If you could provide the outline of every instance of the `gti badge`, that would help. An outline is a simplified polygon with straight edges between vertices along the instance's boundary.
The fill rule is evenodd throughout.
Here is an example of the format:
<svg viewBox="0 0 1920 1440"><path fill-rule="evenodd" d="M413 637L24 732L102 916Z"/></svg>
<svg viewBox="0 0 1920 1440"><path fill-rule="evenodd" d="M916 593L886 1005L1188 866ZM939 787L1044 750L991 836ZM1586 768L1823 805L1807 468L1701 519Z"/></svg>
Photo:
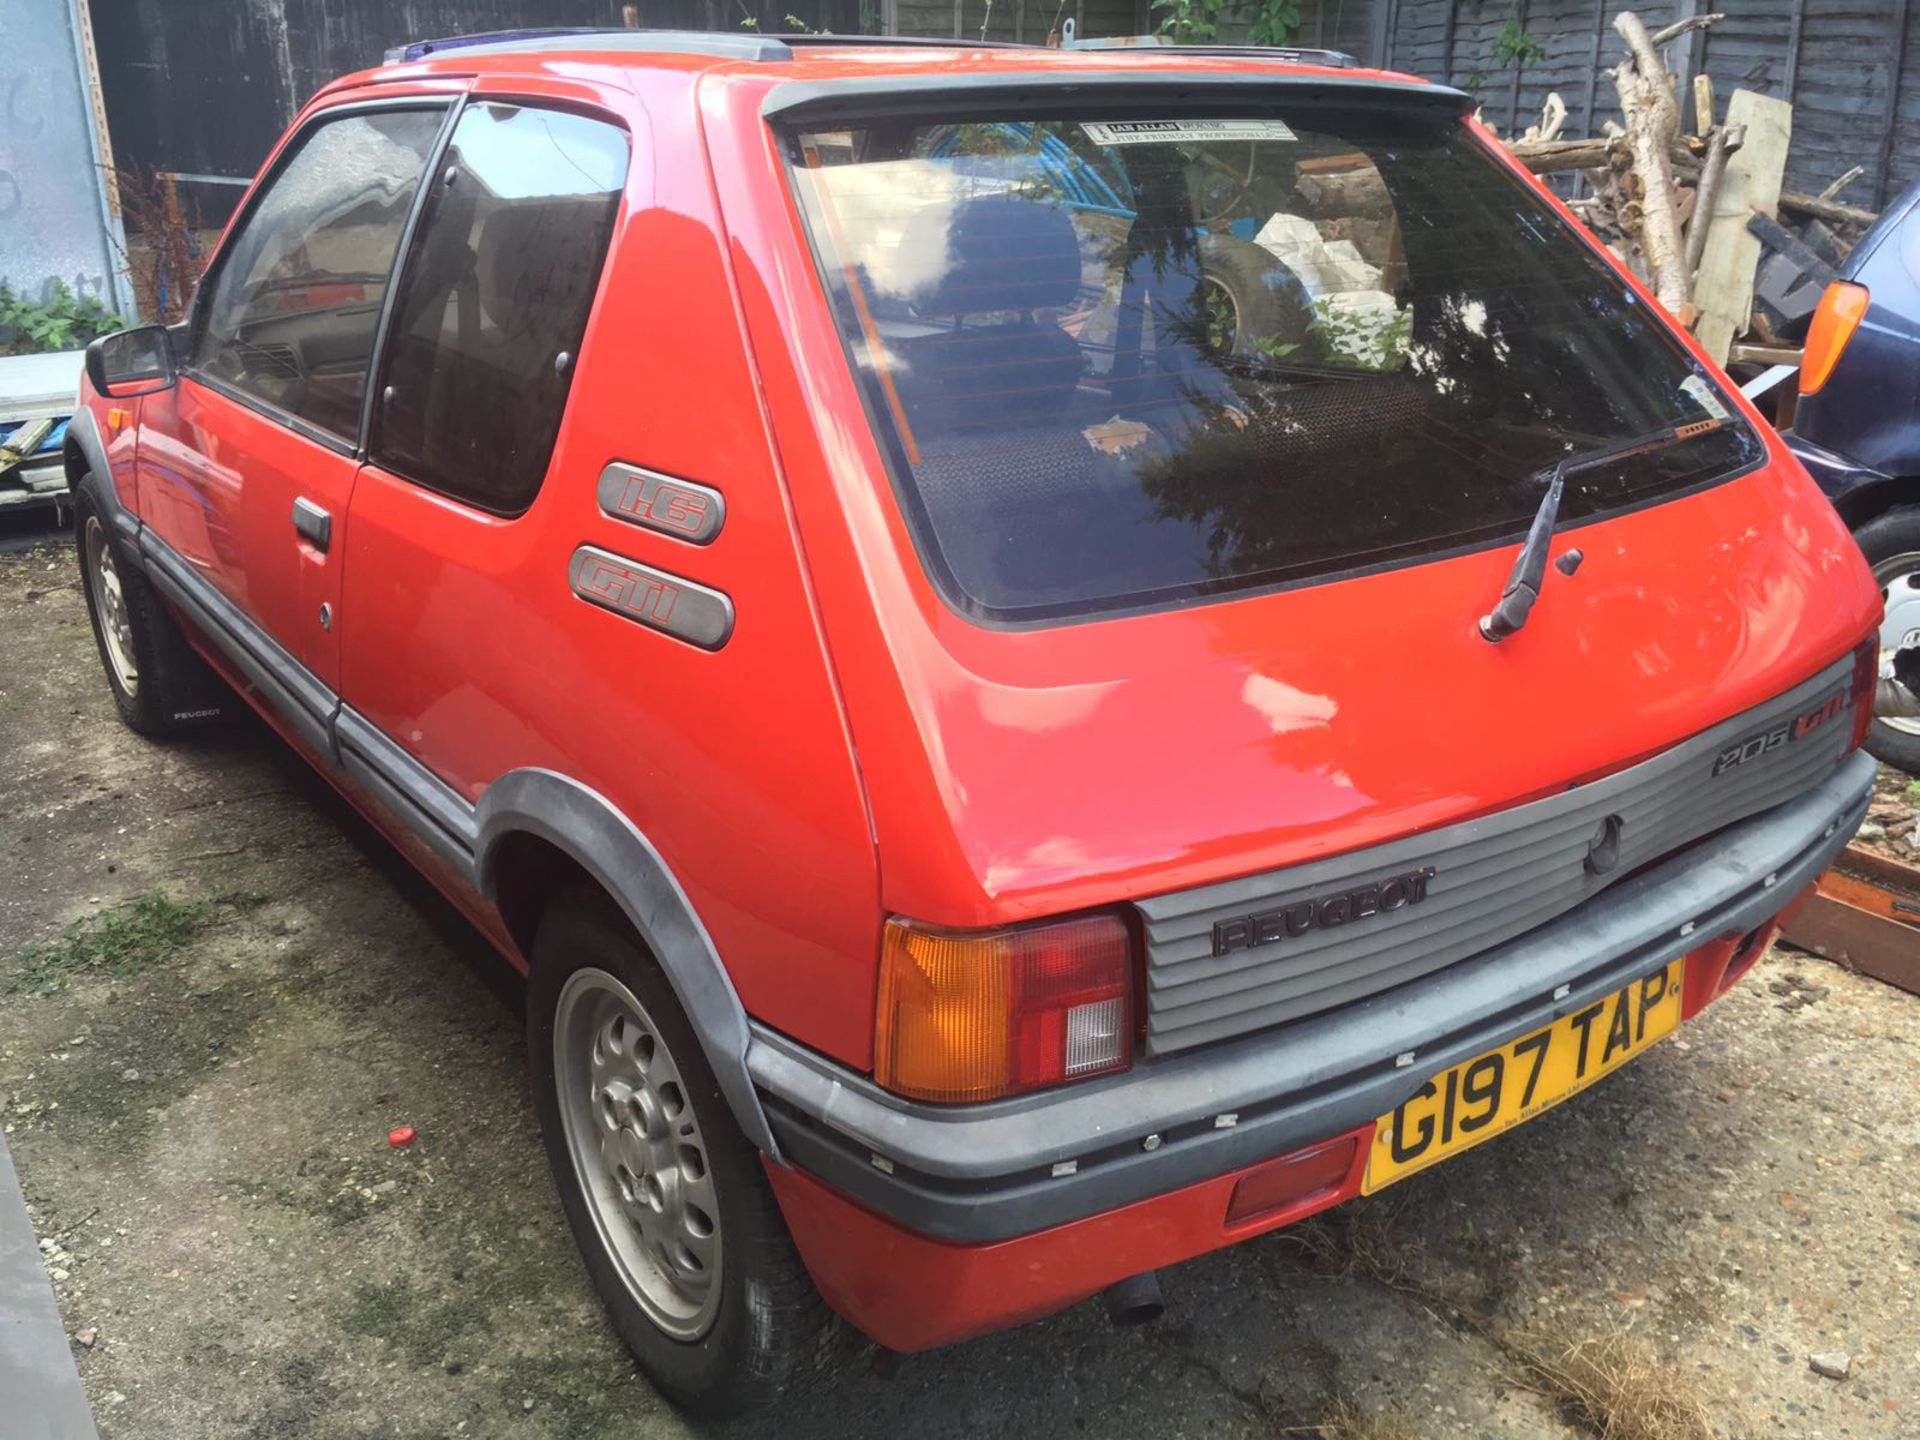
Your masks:
<svg viewBox="0 0 1920 1440"><path fill-rule="evenodd" d="M1716 777L1803 738L1822 727L1847 709L1850 703L1850 691L1842 688L1797 715L1723 749L1717 754L1711 775Z"/></svg>

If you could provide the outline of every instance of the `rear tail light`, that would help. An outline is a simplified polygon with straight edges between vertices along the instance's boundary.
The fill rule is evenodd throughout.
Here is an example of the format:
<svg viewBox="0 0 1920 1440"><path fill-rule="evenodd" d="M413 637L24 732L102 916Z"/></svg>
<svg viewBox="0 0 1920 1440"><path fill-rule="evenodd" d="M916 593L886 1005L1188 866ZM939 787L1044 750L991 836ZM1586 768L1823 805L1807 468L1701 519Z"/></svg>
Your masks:
<svg viewBox="0 0 1920 1440"><path fill-rule="evenodd" d="M1132 946L1127 926L1116 916L1091 917L978 932L943 931L896 919L885 926L876 1024L875 1079L885 1088L905 1096L940 1102L976 1102L1123 1069L1130 1063Z"/></svg>
<svg viewBox="0 0 1920 1440"><path fill-rule="evenodd" d="M1870 730L1874 715L1879 676L1879 645L1877 636L1864 640L1854 652L1849 701L1852 708L1852 731L1850 749L1857 749L1864 744Z"/></svg>
<svg viewBox="0 0 1920 1440"><path fill-rule="evenodd" d="M1815 395L1826 383L1846 346L1858 327L1868 307L1869 293L1864 287L1844 281L1833 281L1826 289L1810 323L1803 349L1799 388L1802 395Z"/></svg>

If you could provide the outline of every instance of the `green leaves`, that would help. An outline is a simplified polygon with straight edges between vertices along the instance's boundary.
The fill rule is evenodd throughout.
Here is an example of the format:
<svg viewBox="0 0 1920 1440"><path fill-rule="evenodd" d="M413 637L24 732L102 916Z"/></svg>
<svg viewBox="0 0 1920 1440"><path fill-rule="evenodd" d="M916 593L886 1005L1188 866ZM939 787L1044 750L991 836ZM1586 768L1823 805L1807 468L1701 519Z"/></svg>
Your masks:
<svg viewBox="0 0 1920 1440"><path fill-rule="evenodd" d="M1290 46L1297 40L1302 16L1298 0L1261 0L1254 7L1250 18L1249 39L1254 45L1273 46Z"/></svg>
<svg viewBox="0 0 1920 1440"><path fill-rule="evenodd" d="M1543 60L1547 53L1531 33L1523 28L1517 16L1509 19L1495 38L1494 47L1496 58L1502 68L1510 66L1520 67Z"/></svg>
<svg viewBox="0 0 1920 1440"><path fill-rule="evenodd" d="M154 890L125 905L103 910L70 925L56 941L27 948L10 990L30 994L49 994L63 987L69 978L84 974L103 974L122 979L173 957L212 919L214 902L175 902L164 891Z"/></svg>
<svg viewBox="0 0 1920 1440"><path fill-rule="evenodd" d="M61 280L52 280L48 300L36 303L17 296L10 287L0 282L0 356L35 354L82 348L95 337L124 328L127 323L94 298L78 299Z"/></svg>
<svg viewBox="0 0 1920 1440"><path fill-rule="evenodd" d="M1153 0L1152 10L1160 16L1155 32L1171 36L1177 43L1205 43L1217 39L1221 21L1235 17L1247 21L1249 44L1268 46L1287 46L1296 42L1301 22L1299 0Z"/></svg>

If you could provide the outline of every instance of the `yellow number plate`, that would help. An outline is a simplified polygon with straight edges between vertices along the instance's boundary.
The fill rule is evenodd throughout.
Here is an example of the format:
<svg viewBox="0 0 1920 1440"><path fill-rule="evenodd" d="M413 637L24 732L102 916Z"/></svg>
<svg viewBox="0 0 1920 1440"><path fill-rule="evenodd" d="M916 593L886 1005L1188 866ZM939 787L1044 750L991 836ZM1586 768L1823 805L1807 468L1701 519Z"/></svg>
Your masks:
<svg viewBox="0 0 1920 1440"><path fill-rule="evenodd" d="M1414 1096L1378 1120L1362 1190L1369 1194L1532 1118L1613 1071L1677 1027L1681 1016L1683 958L1544 1028L1434 1076Z"/></svg>

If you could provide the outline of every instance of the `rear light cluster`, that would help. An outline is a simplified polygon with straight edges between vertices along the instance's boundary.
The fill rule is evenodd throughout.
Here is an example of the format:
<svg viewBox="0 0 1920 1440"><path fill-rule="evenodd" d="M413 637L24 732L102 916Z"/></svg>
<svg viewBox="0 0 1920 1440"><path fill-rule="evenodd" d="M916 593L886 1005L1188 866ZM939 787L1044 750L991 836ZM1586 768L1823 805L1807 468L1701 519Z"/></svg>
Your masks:
<svg viewBox="0 0 1920 1440"><path fill-rule="evenodd" d="M1825 290L1809 325L1803 348L1799 385L1801 395L1813 395L1819 392L1831 375L1842 353L1858 327L1868 308L1869 292L1863 287L1849 282L1834 281Z"/></svg>
<svg viewBox="0 0 1920 1440"><path fill-rule="evenodd" d="M1879 679L1879 643L1876 635L1864 641L1854 651L1849 702L1852 708L1852 732L1849 749L1857 749L1864 744L1873 722Z"/></svg>
<svg viewBox="0 0 1920 1440"><path fill-rule="evenodd" d="M1128 1068L1132 1047L1132 945L1127 925L1116 916L1094 916L978 932L944 931L895 918L885 926L876 1024L875 1079L895 1094L939 1102L977 1102Z"/></svg>

